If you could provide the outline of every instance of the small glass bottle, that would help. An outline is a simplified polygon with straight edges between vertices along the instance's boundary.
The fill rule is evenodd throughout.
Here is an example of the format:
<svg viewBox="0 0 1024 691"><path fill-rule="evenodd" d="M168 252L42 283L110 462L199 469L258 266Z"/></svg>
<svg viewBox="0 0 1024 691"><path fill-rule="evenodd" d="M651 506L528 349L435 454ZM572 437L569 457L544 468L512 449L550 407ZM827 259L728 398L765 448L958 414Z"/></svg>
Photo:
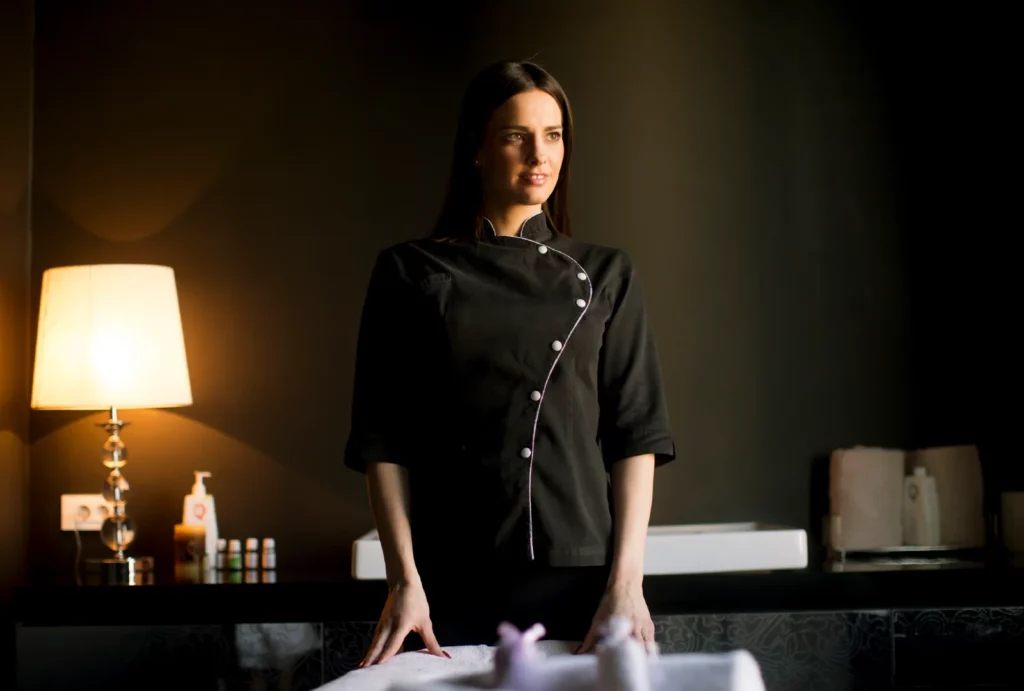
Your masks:
<svg viewBox="0 0 1024 691"><path fill-rule="evenodd" d="M228 564L228 569L234 571L240 571L242 568L242 559L241 542L237 539L230 539L228 545L228 556L227 560Z"/></svg>
<svg viewBox="0 0 1024 691"><path fill-rule="evenodd" d="M216 543L217 553L215 557L215 568L218 570L225 570L228 568L227 559L227 539L219 538Z"/></svg>
<svg viewBox="0 0 1024 691"><path fill-rule="evenodd" d="M246 570L257 570L260 566L260 555L259 550L260 546L260 542L258 538L251 537L246 539L245 545L244 564Z"/></svg>
<svg viewBox="0 0 1024 691"><path fill-rule="evenodd" d="M276 543L274 538L264 538L262 545L262 557L261 561L262 569L267 570L276 570Z"/></svg>

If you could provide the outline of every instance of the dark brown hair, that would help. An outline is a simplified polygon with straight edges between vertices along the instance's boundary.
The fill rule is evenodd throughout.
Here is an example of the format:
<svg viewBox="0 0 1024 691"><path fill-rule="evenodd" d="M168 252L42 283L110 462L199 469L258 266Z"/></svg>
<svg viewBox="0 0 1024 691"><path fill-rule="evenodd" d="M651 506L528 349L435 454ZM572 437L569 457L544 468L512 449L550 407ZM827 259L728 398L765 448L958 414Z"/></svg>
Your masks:
<svg viewBox="0 0 1024 691"><path fill-rule="evenodd" d="M567 95L557 81L541 67L531 62L501 61L486 67L470 83L463 98L445 200L431 237L438 240L479 239L483 226L482 210L483 188L479 170L475 163L476 154L482 144L486 128L494 111L515 95L532 90L541 90L552 96L558 103L562 113L564 155L557 185L542 207L549 222L557 232L570 236L568 205L569 174L573 141L573 123Z"/></svg>

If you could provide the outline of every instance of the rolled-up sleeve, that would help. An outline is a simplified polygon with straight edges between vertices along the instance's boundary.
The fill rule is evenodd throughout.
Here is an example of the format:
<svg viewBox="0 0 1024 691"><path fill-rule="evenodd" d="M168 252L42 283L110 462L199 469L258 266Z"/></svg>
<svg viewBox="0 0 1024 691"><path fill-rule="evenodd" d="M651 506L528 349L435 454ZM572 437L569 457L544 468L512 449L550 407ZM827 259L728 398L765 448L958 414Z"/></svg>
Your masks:
<svg viewBox="0 0 1024 691"><path fill-rule="evenodd" d="M364 473L369 462L393 463L409 467L412 462L412 430L402 428L416 419L408 392L414 383L417 366L415 362L415 339L410 336L416 330L410 319L409 281L403 276L393 251L385 250L378 255L371 275L362 311L357 342L351 413L351 427L344 458L345 466Z"/></svg>
<svg viewBox="0 0 1024 691"><path fill-rule="evenodd" d="M642 286L632 262L623 254L623 270L611 299L611 309L600 354L598 378L600 411L599 436L606 469L621 459L654 453L657 466L675 459L675 445L671 433L658 353L646 308Z"/></svg>

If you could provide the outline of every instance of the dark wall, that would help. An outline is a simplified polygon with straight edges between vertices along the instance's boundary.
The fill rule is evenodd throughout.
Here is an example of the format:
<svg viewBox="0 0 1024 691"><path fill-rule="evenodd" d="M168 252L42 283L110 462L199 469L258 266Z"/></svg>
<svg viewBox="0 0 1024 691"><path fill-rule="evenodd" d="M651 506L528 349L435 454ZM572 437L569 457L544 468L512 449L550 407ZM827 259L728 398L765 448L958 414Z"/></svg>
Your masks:
<svg viewBox="0 0 1024 691"><path fill-rule="evenodd" d="M32 2L28 0L0 4L0 611L7 604L11 587L20 581L25 560L25 538L28 514L29 388L29 262L30 228L29 224L32 120Z"/></svg>
<svg viewBox="0 0 1024 691"><path fill-rule="evenodd" d="M29 514L28 484L29 434L29 309L30 194L32 114L32 0L0 3L0 688L8 688L14 681L14 628L10 621L11 589L23 581L26 561L26 537Z"/></svg>
<svg viewBox="0 0 1024 691"><path fill-rule="evenodd" d="M1024 464L1019 463L1019 424L1014 400L1021 386L1021 339L1016 324L1020 310L1017 243L1019 211L1016 207L1016 151L1009 143L1018 139L1020 110L1012 88L1015 40L1008 11L988 7L965 13L950 7L896 8L890 3L848 3L848 25L857 26L862 68L873 71L877 94L885 105L885 136L894 213L905 247L911 340L910 407L914 446L974 443L980 447L989 509L997 513L1002 490L1024 490Z"/></svg>
<svg viewBox="0 0 1024 691"><path fill-rule="evenodd" d="M175 411L132 411L126 434L139 552L170 560L171 533L195 469L212 470L222 536L275 536L284 564L347 570L351 540L372 527L361 477L342 468L358 315L372 260L384 245L425 233L440 204L460 93L475 70L498 58L536 58L556 75L570 94L578 127L572 210L577 237L629 250L642 272L659 344L680 459L657 474L653 523L761 520L815 528L819 517L811 507L811 459L839 446L858 443L908 446L929 441L918 420L913 323L913 205L900 186L900 121L887 97L887 54L873 18L826 3L661 2L503 4L472 12L438 9L385 13L381 3L269 3L225 9L220 5L43 2L38 5L35 189L32 295L37 304L42 270L69 263L148 262L171 264L177 274L195 405ZM57 531L58 495L97 489L106 472L99 462L101 414L32 413L32 559L37 570L70 569L74 539ZM943 418L948 438L969 440L971 429L957 430L955 407ZM86 554L101 551L86 535Z"/></svg>

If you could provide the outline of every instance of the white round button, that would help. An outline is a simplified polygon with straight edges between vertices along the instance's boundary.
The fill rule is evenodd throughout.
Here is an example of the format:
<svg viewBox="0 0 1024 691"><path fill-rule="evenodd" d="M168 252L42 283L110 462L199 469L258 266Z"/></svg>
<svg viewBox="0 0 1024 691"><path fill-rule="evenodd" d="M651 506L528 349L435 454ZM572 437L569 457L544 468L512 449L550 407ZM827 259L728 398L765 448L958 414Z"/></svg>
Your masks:
<svg viewBox="0 0 1024 691"><path fill-rule="evenodd" d="M586 307L586 303L587 304L585 300L581 298L582 299L577 299L576 303L578 307L582 308Z"/></svg>
<svg viewBox="0 0 1024 691"><path fill-rule="evenodd" d="M548 248L544 245L540 245L538 248L538 252L543 255L547 253L548 252Z"/></svg>
<svg viewBox="0 0 1024 691"><path fill-rule="evenodd" d="M561 342L557 340L551 344L551 348L555 351L557 352L561 350L563 346L562 342Z"/></svg>
<svg viewBox="0 0 1024 691"><path fill-rule="evenodd" d="M579 280L583 281L587 279L587 274L584 272L578 272L577 276Z"/></svg>
<svg viewBox="0 0 1024 691"><path fill-rule="evenodd" d="M535 390L530 395L531 400L535 402L540 401L541 397L541 393L540 392Z"/></svg>
<svg viewBox="0 0 1024 691"><path fill-rule="evenodd" d="M530 448L523 448L521 451L521 456L525 459L529 458L532 456L532 452Z"/></svg>

